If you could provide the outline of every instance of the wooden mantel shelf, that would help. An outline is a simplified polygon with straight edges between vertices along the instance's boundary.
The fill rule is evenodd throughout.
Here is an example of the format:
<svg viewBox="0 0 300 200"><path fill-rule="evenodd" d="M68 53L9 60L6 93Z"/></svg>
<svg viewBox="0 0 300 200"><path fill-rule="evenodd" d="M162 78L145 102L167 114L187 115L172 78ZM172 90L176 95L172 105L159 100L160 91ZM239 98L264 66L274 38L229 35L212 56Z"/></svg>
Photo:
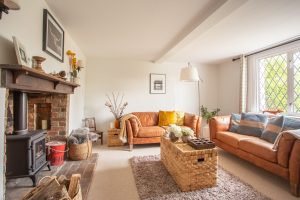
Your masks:
<svg viewBox="0 0 300 200"><path fill-rule="evenodd" d="M74 89L80 85L72 83L59 78L49 74L44 73L28 67L21 65L16 65L0 64L1 74L1 87L7 88L11 90L17 90L27 92L51 93L74 94Z"/></svg>

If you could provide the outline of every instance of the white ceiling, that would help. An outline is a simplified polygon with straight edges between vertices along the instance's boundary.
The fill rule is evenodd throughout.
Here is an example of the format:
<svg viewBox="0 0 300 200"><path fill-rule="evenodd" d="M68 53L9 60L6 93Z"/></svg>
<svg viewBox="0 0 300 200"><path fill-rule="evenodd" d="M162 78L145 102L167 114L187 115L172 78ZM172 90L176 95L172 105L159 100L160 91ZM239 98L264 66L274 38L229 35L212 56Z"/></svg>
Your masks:
<svg viewBox="0 0 300 200"><path fill-rule="evenodd" d="M300 6L300 0L180 0L91 0L87 1L77 0L46 0L52 10L88 57L142 60L147 60L159 62L168 61L207 63L218 63L240 54L249 52L295 36L300 35L300 28L299 24L300 14L299 10Z"/></svg>

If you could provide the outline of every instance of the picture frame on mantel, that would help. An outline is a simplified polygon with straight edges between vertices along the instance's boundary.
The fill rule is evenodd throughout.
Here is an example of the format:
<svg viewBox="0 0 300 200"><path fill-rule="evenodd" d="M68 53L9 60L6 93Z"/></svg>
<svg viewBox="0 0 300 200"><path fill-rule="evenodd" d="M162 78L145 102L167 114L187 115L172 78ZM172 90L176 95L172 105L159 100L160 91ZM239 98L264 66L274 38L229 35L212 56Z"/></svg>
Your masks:
<svg viewBox="0 0 300 200"><path fill-rule="evenodd" d="M44 9L43 12L43 51L44 51L61 62L64 62L64 31L60 25L47 9Z"/></svg>
<svg viewBox="0 0 300 200"><path fill-rule="evenodd" d="M150 73L150 94L166 94L166 74L162 74Z"/></svg>
<svg viewBox="0 0 300 200"><path fill-rule="evenodd" d="M28 55L25 47L14 35L13 37L13 41L14 45L17 58L18 64L20 65L27 66L28 68L29 64Z"/></svg>

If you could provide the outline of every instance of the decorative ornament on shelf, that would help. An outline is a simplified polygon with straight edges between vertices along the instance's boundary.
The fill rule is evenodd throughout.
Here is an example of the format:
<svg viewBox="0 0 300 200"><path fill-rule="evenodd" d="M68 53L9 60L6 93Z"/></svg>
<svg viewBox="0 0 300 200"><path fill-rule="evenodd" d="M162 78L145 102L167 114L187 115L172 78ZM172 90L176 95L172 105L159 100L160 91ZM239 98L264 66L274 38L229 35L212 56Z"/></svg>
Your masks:
<svg viewBox="0 0 300 200"><path fill-rule="evenodd" d="M44 69L43 71L41 63L45 61L46 59L46 58L39 56L33 56L32 58L35 62L35 64L33 68L36 70L41 71L39 72L44 72Z"/></svg>
<svg viewBox="0 0 300 200"><path fill-rule="evenodd" d="M107 94L106 95L107 99L108 99L105 104L110 110L110 112L114 115L115 121L115 128L120 128L120 120L123 115L124 110L128 104L129 103L125 102L123 104L124 93L121 98L119 91L116 95L113 91L111 97Z"/></svg>
<svg viewBox="0 0 300 200"><path fill-rule="evenodd" d="M77 62L76 53L71 51L72 50L69 50L65 53L67 54L69 58L70 74L71 75L70 80L72 82L79 84L79 79L78 74L83 67L83 62L82 60L78 60Z"/></svg>
<svg viewBox="0 0 300 200"><path fill-rule="evenodd" d="M204 107L202 104L201 109L201 115L206 121L208 123L210 119L214 117L215 116L217 116L220 111L220 109L218 108L210 112L209 112L207 107Z"/></svg>

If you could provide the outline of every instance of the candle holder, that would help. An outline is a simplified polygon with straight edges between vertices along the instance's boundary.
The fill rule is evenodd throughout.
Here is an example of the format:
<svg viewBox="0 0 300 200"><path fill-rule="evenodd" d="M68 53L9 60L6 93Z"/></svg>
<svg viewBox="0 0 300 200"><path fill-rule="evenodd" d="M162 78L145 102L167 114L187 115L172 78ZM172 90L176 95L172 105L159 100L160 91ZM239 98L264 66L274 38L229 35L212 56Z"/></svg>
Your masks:
<svg viewBox="0 0 300 200"><path fill-rule="evenodd" d="M43 71L41 63L46 60L46 58L38 56L33 56L32 58L35 60L36 64L33 68L41 72L44 72L44 69Z"/></svg>

